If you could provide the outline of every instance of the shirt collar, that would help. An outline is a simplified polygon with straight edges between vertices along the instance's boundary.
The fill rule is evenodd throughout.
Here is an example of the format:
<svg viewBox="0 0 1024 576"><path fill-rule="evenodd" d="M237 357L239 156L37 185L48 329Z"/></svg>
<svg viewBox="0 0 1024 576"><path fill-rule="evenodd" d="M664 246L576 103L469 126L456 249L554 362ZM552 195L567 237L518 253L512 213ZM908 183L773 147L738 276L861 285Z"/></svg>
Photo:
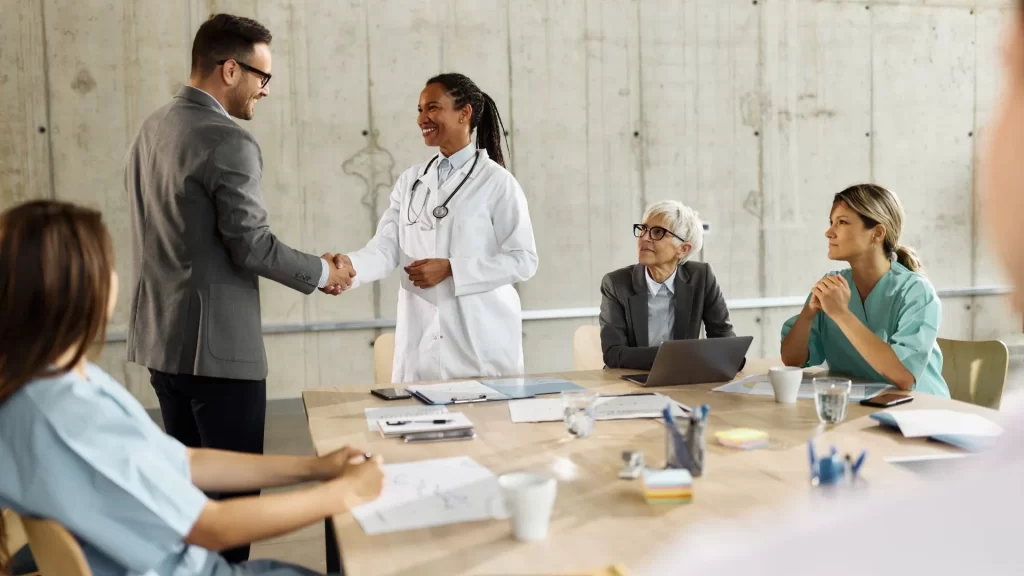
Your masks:
<svg viewBox="0 0 1024 576"><path fill-rule="evenodd" d="M441 158L442 160L447 159L451 166L452 171L455 171L459 169L471 159L476 151L472 143L455 153L450 157L446 158L442 153Z"/></svg>
<svg viewBox="0 0 1024 576"><path fill-rule="evenodd" d="M230 118L230 116L226 110L220 102L215 98L207 92L197 87L192 86L192 88L210 97L216 104L221 113Z"/></svg>
<svg viewBox="0 0 1024 576"><path fill-rule="evenodd" d="M644 274L646 279L649 292L652 297L657 295L663 285L668 289L669 294L674 294L674 280L678 271L674 270L664 284L657 283L650 275L649 271L645 270Z"/></svg>

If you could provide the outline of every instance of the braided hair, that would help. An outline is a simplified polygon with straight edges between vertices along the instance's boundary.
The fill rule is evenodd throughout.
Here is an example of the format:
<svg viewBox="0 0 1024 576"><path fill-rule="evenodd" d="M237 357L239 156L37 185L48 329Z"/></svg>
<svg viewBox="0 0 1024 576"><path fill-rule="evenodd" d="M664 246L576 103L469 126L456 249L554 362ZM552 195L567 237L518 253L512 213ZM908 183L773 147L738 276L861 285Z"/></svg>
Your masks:
<svg viewBox="0 0 1024 576"><path fill-rule="evenodd" d="M426 85L435 84L441 84L454 102L454 109L460 109L469 104L472 108L470 120L470 130L477 130L477 147L485 149L491 159L506 168L501 147L501 142L504 135L504 128L496 105L492 98L485 93L470 79L464 75L457 73L445 73L436 76L427 81Z"/></svg>

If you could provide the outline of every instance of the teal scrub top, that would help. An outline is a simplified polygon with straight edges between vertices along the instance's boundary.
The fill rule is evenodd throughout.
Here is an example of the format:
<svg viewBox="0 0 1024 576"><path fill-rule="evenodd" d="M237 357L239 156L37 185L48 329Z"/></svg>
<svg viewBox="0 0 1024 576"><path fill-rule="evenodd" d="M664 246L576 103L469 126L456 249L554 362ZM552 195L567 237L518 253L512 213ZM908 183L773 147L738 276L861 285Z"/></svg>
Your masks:
<svg viewBox="0 0 1024 576"><path fill-rule="evenodd" d="M87 365L88 380L72 372L32 381L0 405L0 507L10 508L19 514L54 519L64 526L78 539L93 575L193 576L214 574L224 559L204 549L183 542L208 501L205 495L193 485L185 446L163 432L125 389L96 365Z"/></svg>
<svg viewBox="0 0 1024 576"><path fill-rule="evenodd" d="M914 390L946 398L951 396L942 375L942 355L936 340L941 320L941 303L932 285L924 275L913 272L894 260L889 272L884 274L862 303L852 276L851 268L837 272L847 280L851 291L849 310L880 339L890 345L901 362L915 378ZM809 338L808 362L804 366L816 366L827 362L829 370L874 382L890 382L872 368L833 321L823 311L819 311L812 322ZM799 316L795 316L786 321L782 329L783 341Z"/></svg>

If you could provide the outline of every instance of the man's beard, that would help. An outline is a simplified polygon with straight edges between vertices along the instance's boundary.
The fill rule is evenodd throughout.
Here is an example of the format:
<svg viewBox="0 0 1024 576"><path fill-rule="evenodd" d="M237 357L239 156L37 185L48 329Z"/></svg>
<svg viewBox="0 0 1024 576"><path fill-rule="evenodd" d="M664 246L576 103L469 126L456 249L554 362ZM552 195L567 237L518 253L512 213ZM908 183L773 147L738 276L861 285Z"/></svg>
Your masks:
<svg viewBox="0 0 1024 576"><path fill-rule="evenodd" d="M240 90L236 90L232 94L229 102L230 106L228 110L229 114L237 118L245 120L251 120L254 115L254 107L250 106L250 96Z"/></svg>

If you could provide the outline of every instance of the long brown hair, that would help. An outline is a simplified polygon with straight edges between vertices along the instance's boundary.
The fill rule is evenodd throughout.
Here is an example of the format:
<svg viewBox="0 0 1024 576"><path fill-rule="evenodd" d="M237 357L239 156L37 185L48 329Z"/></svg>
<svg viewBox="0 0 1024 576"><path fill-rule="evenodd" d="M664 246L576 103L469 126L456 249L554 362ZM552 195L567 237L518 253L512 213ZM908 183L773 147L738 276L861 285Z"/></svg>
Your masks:
<svg viewBox="0 0 1024 576"><path fill-rule="evenodd" d="M894 254L899 263L913 272L922 271L922 263L912 248L899 244L905 214L898 197L887 189L874 184L858 184L845 189L835 195L833 203L842 202L859 215L867 228L873 228L880 224L885 227L886 233L883 243L884 253L891 258Z"/></svg>
<svg viewBox="0 0 1024 576"><path fill-rule="evenodd" d="M0 217L0 367L0 405L35 378L67 372L81 361L89 347L105 338L113 265L113 252L110 237L99 212L64 202L48 201L31 201L5 211ZM5 573L9 561L4 522L0 515L0 573ZM55 365L68 350L75 352L64 365Z"/></svg>

